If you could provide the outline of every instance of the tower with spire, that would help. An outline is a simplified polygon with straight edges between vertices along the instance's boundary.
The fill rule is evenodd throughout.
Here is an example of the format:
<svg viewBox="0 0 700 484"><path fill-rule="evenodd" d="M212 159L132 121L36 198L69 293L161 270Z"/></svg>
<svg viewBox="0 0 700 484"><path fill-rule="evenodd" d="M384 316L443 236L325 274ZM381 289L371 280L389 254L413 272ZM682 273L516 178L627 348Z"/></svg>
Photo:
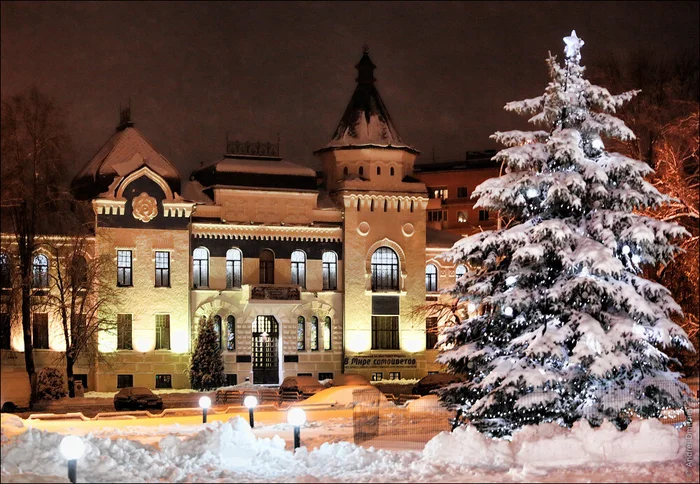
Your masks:
<svg viewBox="0 0 700 484"><path fill-rule="evenodd" d="M344 211L344 335L347 372L353 372L352 357L387 353L415 361L413 366L398 368L381 364L371 368L388 377L390 371L400 370L406 377L425 372L425 322L416 320L410 315L412 308L425 302L425 261L421 258L410 258L406 254L425 254L426 240L426 214L427 198L425 185L412 176L414 163L419 151L402 140L376 86L375 66L369 55L366 45L356 67L357 73L355 90L329 142L314 153L321 161L326 177L328 191Z"/></svg>

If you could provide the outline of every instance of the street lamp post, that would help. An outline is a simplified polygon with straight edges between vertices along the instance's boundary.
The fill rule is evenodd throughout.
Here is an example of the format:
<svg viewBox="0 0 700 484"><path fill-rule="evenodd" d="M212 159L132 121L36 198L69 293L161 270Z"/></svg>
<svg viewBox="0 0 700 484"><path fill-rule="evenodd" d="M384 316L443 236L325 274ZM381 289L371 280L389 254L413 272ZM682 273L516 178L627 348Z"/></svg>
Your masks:
<svg viewBox="0 0 700 484"><path fill-rule="evenodd" d="M298 408L292 408L292 409L288 411L288 423L294 426L294 450L300 447L300 426L306 422L306 417L304 409Z"/></svg>
<svg viewBox="0 0 700 484"><path fill-rule="evenodd" d="M250 395L244 399L244 406L248 408L249 414L249 419L250 427L254 429L254 410L258 403L258 399L254 396Z"/></svg>
<svg viewBox="0 0 700 484"><path fill-rule="evenodd" d="M66 458L68 463L68 478L71 483L75 484L77 477L77 460L83 455L85 448L83 440L76 436L70 435L63 438L60 444L59 449L64 458Z"/></svg>
<svg viewBox="0 0 700 484"><path fill-rule="evenodd" d="M202 414L203 419L203 423L207 423L207 410L211 405L211 400L208 396L204 396L199 399L199 405L202 409L203 413Z"/></svg>

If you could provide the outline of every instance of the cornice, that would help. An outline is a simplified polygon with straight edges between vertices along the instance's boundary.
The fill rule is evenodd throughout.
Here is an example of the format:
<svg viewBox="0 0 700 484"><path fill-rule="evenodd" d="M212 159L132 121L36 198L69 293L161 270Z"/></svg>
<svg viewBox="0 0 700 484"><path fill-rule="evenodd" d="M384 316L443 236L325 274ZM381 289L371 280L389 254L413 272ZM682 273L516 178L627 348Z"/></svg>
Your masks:
<svg viewBox="0 0 700 484"><path fill-rule="evenodd" d="M296 240L322 242L342 242L342 227L291 226L249 225L204 223L197 222L192 224L191 233L195 238L213 238L236 239L240 240L247 239L272 240Z"/></svg>

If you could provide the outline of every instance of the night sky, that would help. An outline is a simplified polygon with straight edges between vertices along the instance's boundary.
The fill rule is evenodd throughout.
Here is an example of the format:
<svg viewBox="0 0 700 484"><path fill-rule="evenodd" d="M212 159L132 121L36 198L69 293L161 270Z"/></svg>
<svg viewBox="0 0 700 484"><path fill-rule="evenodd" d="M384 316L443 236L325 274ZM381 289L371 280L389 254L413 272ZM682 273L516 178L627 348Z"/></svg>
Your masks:
<svg viewBox="0 0 700 484"><path fill-rule="evenodd" d="M83 166L114 131L119 119L118 108L130 99L136 128L186 176L201 162L212 161L224 152L226 131L231 139L276 141L279 131L282 155L288 160L319 168L311 152L327 144L355 87L356 65L364 43L368 43L379 90L404 141L423 151L418 161L438 160L463 159L465 151L499 147L487 137L497 130L521 129L528 126L521 117L502 111L505 102L541 95L548 80L545 60L548 50L562 57L563 39L573 28L585 41L582 63L587 66L604 57L643 51L659 57L685 50L699 52L698 2L419 2L207 3L135 2L76 3L1 2L1 97L24 91L32 84L56 99L66 112L69 131L74 140L76 158L73 171Z"/></svg>

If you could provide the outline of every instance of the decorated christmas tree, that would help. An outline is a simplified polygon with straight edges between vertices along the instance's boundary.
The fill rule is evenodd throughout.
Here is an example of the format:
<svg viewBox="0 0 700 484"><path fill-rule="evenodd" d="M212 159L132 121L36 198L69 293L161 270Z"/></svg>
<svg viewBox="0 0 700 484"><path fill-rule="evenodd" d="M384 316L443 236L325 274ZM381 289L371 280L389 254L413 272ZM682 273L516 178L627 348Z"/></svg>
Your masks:
<svg viewBox="0 0 700 484"><path fill-rule="evenodd" d="M201 391L214 389L222 386L225 382L224 365L222 357L222 351L219 340L219 336L214 327L212 321L203 319L200 324L198 336L195 343L195 349L191 357L190 364L190 378L191 388L200 390Z"/></svg>
<svg viewBox="0 0 700 484"><path fill-rule="evenodd" d="M614 114L617 108L634 97L638 90L612 96L605 88L589 84L580 63L580 50L584 43L574 32L565 39L565 59L562 66L551 53L547 61L552 80L541 97L506 104L505 110L532 115L529 121L544 130L497 132L491 137L507 146L493 158L503 163L504 175L484 182L474 191L475 207L496 211L510 221L504 229L481 232L458 241L444 257L469 267L452 291L457 307L455 322L442 333L439 360L453 372L466 375L466 382L448 387L440 396L480 430L493 436L504 436L525 425L552 421L568 427L583 417L596 426L606 417L623 430L633 414L656 418L665 407L681 408L686 387L678 380L680 374L670 371L663 348L672 345L693 349L684 331L670 318L681 311L666 288L643 277L642 268L668 262L678 252L673 240L688 234L681 226L641 215L634 211L670 201L643 178L653 171L645 163L605 150L604 138L632 139L635 135Z"/></svg>

